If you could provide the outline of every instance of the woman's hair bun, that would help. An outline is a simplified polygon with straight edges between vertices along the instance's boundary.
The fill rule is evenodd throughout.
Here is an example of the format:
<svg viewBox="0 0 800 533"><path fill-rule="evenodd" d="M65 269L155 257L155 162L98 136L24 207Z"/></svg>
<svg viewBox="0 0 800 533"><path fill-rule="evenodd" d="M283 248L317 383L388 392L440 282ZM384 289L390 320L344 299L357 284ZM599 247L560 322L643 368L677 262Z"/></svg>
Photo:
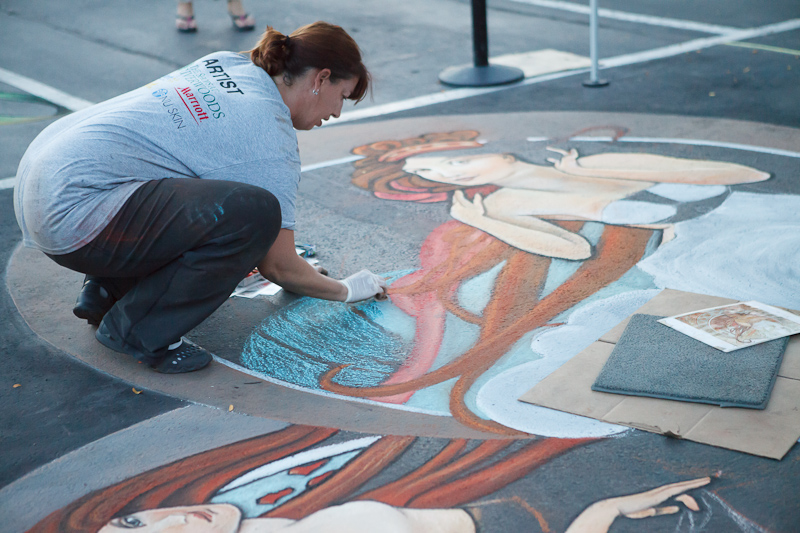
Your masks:
<svg viewBox="0 0 800 533"><path fill-rule="evenodd" d="M348 98L359 102L364 96L369 86L370 76L362 61L360 49L350 35L341 27L320 21L298 28L289 37L270 27L267 28L256 47L249 52L253 63L265 70L272 77L281 76L287 85L310 69L329 69L331 73L330 80L334 82L343 79L355 78L358 82Z"/></svg>
<svg viewBox="0 0 800 533"><path fill-rule="evenodd" d="M290 53L290 37L285 35L271 27L268 27L258 44L250 53L252 61L261 67L271 76L278 76L286 70L286 62Z"/></svg>

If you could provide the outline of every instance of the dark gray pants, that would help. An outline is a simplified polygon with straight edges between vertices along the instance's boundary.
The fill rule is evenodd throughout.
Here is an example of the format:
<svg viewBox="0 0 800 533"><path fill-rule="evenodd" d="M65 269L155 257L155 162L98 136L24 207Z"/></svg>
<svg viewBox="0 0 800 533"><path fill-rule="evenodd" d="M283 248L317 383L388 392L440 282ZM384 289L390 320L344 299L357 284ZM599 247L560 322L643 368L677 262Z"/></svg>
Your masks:
<svg viewBox="0 0 800 533"><path fill-rule="evenodd" d="M150 362L162 359L167 347L204 320L228 298L236 286L265 255L277 237L281 224L280 206L276 198L266 190L251 185L228 181L169 178L149 182L138 189L104 230L93 241L72 253L50 257L59 264L95 279L118 300L103 320L103 326Z"/></svg>

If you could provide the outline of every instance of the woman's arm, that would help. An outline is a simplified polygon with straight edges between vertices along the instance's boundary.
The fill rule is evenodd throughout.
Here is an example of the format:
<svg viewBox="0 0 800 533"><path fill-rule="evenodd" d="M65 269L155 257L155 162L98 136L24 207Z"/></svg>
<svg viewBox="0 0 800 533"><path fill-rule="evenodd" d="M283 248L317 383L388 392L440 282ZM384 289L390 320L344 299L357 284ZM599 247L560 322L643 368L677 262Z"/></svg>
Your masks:
<svg viewBox="0 0 800 533"><path fill-rule="evenodd" d="M287 290L301 295L336 301L344 301L348 293L347 287L341 282L324 275L296 254L293 230L281 229L277 238L267 254L258 265L258 269L264 277Z"/></svg>
<svg viewBox="0 0 800 533"><path fill-rule="evenodd" d="M312 266L296 254L293 230L281 229L277 238L267 254L258 265L258 269L264 277L287 290L301 295L336 301L354 302L370 298L386 299L387 284L385 279L365 270L356 273L341 281L335 280L326 276L327 272Z"/></svg>
<svg viewBox="0 0 800 533"><path fill-rule="evenodd" d="M591 245L581 236L566 230L558 226L529 215L505 215L499 214L487 215L481 195L476 193L473 201L468 200L462 191L455 191L450 215L455 219L485 232L518 249L531 253L549 257L573 260L582 260L591 256Z"/></svg>

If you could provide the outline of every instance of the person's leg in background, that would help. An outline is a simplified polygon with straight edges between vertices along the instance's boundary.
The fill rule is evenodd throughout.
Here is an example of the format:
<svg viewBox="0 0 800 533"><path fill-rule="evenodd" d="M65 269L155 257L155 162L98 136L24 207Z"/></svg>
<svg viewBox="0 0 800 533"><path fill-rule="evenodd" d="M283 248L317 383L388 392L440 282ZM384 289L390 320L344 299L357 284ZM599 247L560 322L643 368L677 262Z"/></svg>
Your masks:
<svg viewBox="0 0 800 533"><path fill-rule="evenodd" d="M197 31L197 26L194 15L193 3L190 1L186 2L178 0L176 22L176 28L179 32L188 33L193 33Z"/></svg>
<svg viewBox="0 0 800 533"><path fill-rule="evenodd" d="M255 27L255 21L253 17L245 11L241 0L228 0L227 5L228 12L231 18L234 28L239 31L252 31ZM197 25L194 16L193 1L182 1L178 1L176 20L176 27L178 31L186 33L192 33L197 31Z"/></svg>
<svg viewBox="0 0 800 533"><path fill-rule="evenodd" d="M238 31L246 32L247 31L252 31L255 27L255 20L252 15L246 13L241 0L228 0L227 5L228 12L231 17L234 28Z"/></svg>
<svg viewBox="0 0 800 533"><path fill-rule="evenodd" d="M167 349L181 340L181 336L199 324L227 299L236 286L267 252L277 236L281 222L279 203L272 194L261 188L235 182L195 179L170 178L146 183L135 192L101 234L90 243L75 252L51 258L61 265L89 275L90 282L96 282L116 301L103 318L97 333L98 340L115 350L129 354L159 370L170 372L193 366L180 360L178 365L164 369L162 363L177 353Z"/></svg>

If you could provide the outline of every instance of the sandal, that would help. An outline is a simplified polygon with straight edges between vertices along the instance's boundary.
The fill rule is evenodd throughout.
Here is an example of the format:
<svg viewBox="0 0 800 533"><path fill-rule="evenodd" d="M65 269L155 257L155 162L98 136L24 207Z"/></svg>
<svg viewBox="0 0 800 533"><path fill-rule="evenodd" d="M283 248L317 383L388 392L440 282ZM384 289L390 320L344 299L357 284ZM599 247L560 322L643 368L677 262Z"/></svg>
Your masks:
<svg viewBox="0 0 800 533"><path fill-rule="evenodd" d="M193 33L197 31L197 26L195 21L194 16L188 16L176 15L176 28L179 32L186 33Z"/></svg>
<svg viewBox="0 0 800 533"><path fill-rule="evenodd" d="M255 26L255 20L250 14L246 14L237 16L237 15L230 14L234 28L238 31L245 32L254 30Z"/></svg>

